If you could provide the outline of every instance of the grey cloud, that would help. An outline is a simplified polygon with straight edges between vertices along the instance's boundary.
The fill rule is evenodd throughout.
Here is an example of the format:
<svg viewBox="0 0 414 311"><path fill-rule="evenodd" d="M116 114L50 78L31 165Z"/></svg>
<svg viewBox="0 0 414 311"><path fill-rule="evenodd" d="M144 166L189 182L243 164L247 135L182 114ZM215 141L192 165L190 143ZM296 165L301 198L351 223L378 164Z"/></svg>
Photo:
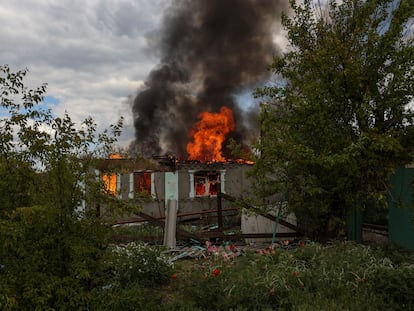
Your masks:
<svg viewBox="0 0 414 311"><path fill-rule="evenodd" d="M157 22L157 18L158 12L151 12L151 10L154 6L154 1L132 1L128 2L122 2L114 8L107 2L98 3L96 19L97 26L109 31L116 35L121 36L125 35L126 36L132 37L139 33L145 33L151 30L154 22ZM167 1L163 1L164 5Z"/></svg>
<svg viewBox="0 0 414 311"><path fill-rule="evenodd" d="M61 104L53 108L58 112L66 110L74 112L75 121L96 111L92 115L98 124L108 125L109 119L115 122L118 116L115 111L132 114L125 104L126 98L135 92L156 62L156 58L147 52L147 35L159 26L162 11L169 1L159 0L63 0L59 1L37 0L0 0L0 20L2 21L0 59L1 64L9 64L14 70L29 68L29 77L35 86L44 82L48 83L48 95L59 98ZM132 124L126 124L126 128L131 128ZM126 120L132 119L129 115Z"/></svg>

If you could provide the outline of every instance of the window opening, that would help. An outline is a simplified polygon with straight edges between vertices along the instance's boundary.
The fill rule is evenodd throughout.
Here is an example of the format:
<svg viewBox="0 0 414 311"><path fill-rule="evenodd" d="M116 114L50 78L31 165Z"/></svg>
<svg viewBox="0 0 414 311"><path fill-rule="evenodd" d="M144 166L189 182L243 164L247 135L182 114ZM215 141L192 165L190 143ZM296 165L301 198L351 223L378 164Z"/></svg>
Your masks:
<svg viewBox="0 0 414 311"><path fill-rule="evenodd" d="M195 188L195 192L196 196L213 196L217 195L217 187L219 183L220 177L220 175L216 172L200 171L196 173L195 174L194 178Z"/></svg>
<svg viewBox="0 0 414 311"><path fill-rule="evenodd" d="M137 193L144 193L151 194L151 172L134 172L134 192Z"/></svg>
<svg viewBox="0 0 414 311"><path fill-rule="evenodd" d="M115 196L117 192L117 174L113 173L103 173L102 176L103 187L106 192L110 194Z"/></svg>

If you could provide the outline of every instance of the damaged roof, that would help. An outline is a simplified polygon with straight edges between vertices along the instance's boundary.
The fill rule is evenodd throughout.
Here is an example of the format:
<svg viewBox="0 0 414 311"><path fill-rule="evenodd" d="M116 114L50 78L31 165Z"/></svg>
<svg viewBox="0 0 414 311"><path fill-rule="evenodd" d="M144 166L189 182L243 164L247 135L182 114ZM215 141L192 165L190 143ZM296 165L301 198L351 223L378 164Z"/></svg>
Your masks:
<svg viewBox="0 0 414 311"><path fill-rule="evenodd" d="M158 171L166 171L171 170L171 166L166 165L159 162L153 159L140 158L138 159L129 159L121 158L119 159L103 159L98 161L96 168L102 171L107 171L118 170L131 172L134 171L141 171L145 170Z"/></svg>

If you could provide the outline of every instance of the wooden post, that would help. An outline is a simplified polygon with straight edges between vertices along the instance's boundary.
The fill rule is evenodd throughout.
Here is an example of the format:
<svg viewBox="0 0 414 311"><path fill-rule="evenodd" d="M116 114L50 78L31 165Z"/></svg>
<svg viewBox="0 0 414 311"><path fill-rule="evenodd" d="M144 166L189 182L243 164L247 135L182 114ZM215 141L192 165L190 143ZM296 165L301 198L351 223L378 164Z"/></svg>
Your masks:
<svg viewBox="0 0 414 311"><path fill-rule="evenodd" d="M222 202L221 189L221 185L219 182L217 185L217 208L218 226L218 231L221 232L223 231L223 225L222 206Z"/></svg>
<svg viewBox="0 0 414 311"><path fill-rule="evenodd" d="M163 245L168 247L169 248L175 248L176 246L176 225L177 205L177 201L175 200L168 200L167 205L166 221L164 229L164 241Z"/></svg>

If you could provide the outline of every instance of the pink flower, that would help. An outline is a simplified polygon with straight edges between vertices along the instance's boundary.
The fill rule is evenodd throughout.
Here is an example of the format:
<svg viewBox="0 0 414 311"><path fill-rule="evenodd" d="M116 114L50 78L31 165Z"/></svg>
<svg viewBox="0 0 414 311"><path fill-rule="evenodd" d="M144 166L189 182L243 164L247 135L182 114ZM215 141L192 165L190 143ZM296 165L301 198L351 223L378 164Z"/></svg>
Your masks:
<svg viewBox="0 0 414 311"><path fill-rule="evenodd" d="M220 270L217 268L215 268L212 272L215 277L216 277L220 274Z"/></svg>

